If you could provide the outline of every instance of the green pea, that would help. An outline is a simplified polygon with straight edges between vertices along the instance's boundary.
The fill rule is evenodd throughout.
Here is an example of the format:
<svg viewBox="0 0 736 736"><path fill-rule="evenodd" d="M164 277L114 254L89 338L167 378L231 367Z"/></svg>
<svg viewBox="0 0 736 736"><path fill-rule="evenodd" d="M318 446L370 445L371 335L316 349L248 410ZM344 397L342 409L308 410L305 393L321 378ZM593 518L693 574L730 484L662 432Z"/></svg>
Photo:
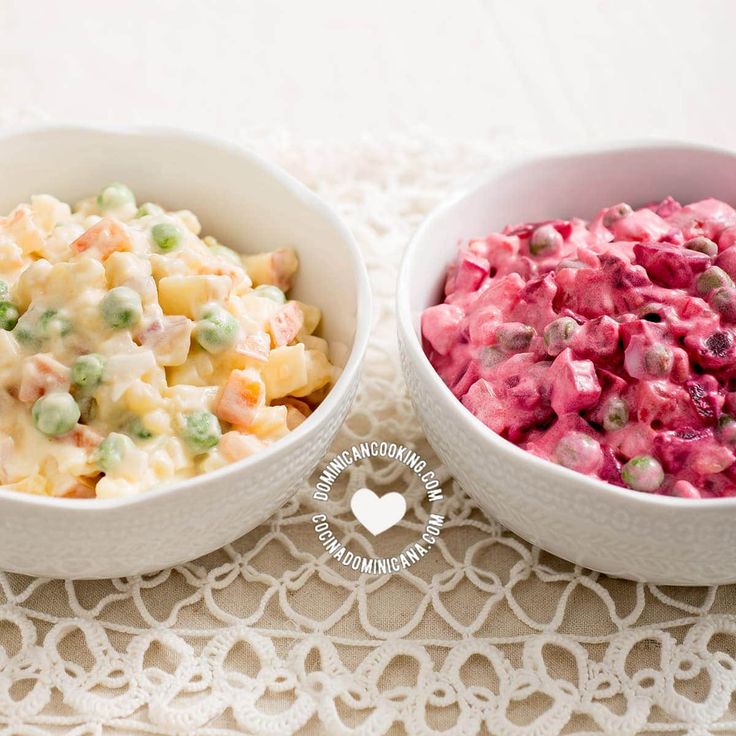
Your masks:
<svg viewBox="0 0 736 736"><path fill-rule="evenodd" d="M712 291L709 295L709 300L711 305L721 316L726 321L732 322L736 321L736 289L731 287L721 287Z"/></svg>
<svg viewBox="0 0 736 736"><path fill-rule="evenodd" d="M689 240L684 243L684 247L687 249L704 254L711 257L718 255L718 247L716 243L707 237L699 236Z"/></svg>
<svg viewBox="0 0 736 736"><path fill-rule="evenodd" d="M181 230L175 225L171 223L160 223L153 226L151 232L153 240L159 249L163 251L168 251L173 249L180 245L183 237Z"/></svg>
<svg viewBox="0 0 736 736"><path fill-rule="evenodd" d="M660 487L664 480L664 472L660 463L653 457L649 455L641 455L633 458L624 465L621 472L622 479L626 485L635 490L650 492L656 491Z"/></svg>
<svg viewBox="0 0 736 736"><path fill-rule="evenodd" d="M140 417L136 416L128 422L126 430L129 435L138 439L143 440L151 439L154 435L149 429L147 429Z"/></svg>
<svg viewBox="0 0 736 736"><path fill-rule="evenodd" d="M73 384L80 388L88 390L95 388L101 382L104 368L104 362L102 356L95 354L88 354L77 357L71 368L71 379Z"/></svg>
<svg viewBox="0 0 736 736"><path fill-rule="evenodd" d="M136 213L135 217L136 219L141 218L147 216L164 214L164 210L159 205L150 202L146 202L139 207Z"/></svg>
<svg viewBox="0 0 736 736"><path fill-rule="evenodd" d="M196 322L193 332L194 339L206 350L211 353L217 353L231 346L236 340L239 330L239 323L228 311L217 305L211 305L203 311L201 319Z"/></svg>
<svg viewBox="0 0 736 736"><path fill-rule="evenodd" d="M0 280L0 301L7 301L9 298L9 287L5 281Z"/></svg>
<svg viewBox="0 0 736 736"><path fill-rule="evenodd" d="M496 331L496 336L499 346L503 349L509 352L521 352L527 349L536 333L532 326L521 323L507 323L499 326Z"/></svg>
<svg viewBox="0 0 736 736"><path fill-rule="evenodd" d="M557 251L563 243L563 239L560 233L551 225L542 225L535 229L531 236L529 243L529 250L532 255L536 256L549 255Z"/></svg>
<svg viewBox="0 0 736 736"><path fill-rule="evenodd" d="M544 331L544 341L549 354L555 356L559 354L566 346L571 337L575 334L579 327L578 323L573 319L569 317L561 317L547 324Z"/></svg>
<svg viewBox="0 0 736 736"><path fill-rule="evenodd" d="M730 276L722 268L715 266L711 266L699 275L696 280L696 289L700 295L705 295L715 289L722 287L731 287L734 285Z"/></svg>
<svg viewBox="0 0 736 736"><path fill-rule="evenodd" d="M102 471L107 473L113 471L123 460L128 449L132 444L130 439L123 434L112 432L98 445L94 454L93 458L96 464Z"/></svg>
<svg viewBox="0 0 736 736"><path fill-rule="evenodd" d="M606 403L603 420L603 426L606 431L614 431L622 428L629 422L629 409L627 403L623 400L619 398L613 398Z"/></svg>
<svg viewBox="0 0 736 736"><path fill-rule="evenodd" d="M633 211L632 207L626 203L620 203L608 209L602 220L604 226L609 228L618 220L631 214Z"/></svg>
<svg viewBox="0 0 736 736"><path fill-rule="evenodd" d="M184 423L181 433L181 437L192 452L197 453L201 453L206 451L217 445L221 436L221 430L219 422L215 415L207 411L196 411L185 416Z"/></svg>
<svg viewBox="0 0 736 736"><path fill-rule="evenodd" d="M48 309L41 314L38 321L38 331L39 335L42 339L46 339L59 336L64 337L72 331L73 327L72 323L64 313L54 309Z"/></svg>
<svg viewBox="0 0 736 736"><path fill-rule="evenodd" d="M263 284L254 289L254 292L257 296L270 299L279 304L284 304L286 301L286 297L283 291L276 286Z"/></svg>
<svg viewBox="0 0 736 736"><path fill-rule="evenodd" d="M100 306L103 319L111 328L128 328L138 323L142 317L142 304L140 295L129 287L121 286L110 290L101 301Z"/></svg>
<svg viewBox="0 0 736 736"><path fill-rule="evenodd" d="M108 185L101 190L97 197L97 206L103 212L110 210L115 210L127 205L135 205L135 197L132 191L125 185L119 182L115 182Z"/></svg>
<svg viewBox="0 0 736 736"><path fill-rule="evenodd" d="M234 263L234 264L242 267L243 263L239 254L230 248L219 243L216 242L209 246L211 252Z"/></svg>
<svg viewBox="0 0 736 736"><path fill-rule="evenodd" d="M80 409L74 399L69 393L61 392L54 392L43 396L34 403L31 413L34 425L38 430L47 435L54 436L64 434L72 429L80 418Z"/></svg>
<svg viewBox="0 0 736 736"><path fill-rule="evenodd" d="M9 302L3 301L0 304L0 329L7 330L12 330L17 324L19 317L19 312L17 308Z"/></svg>
<svg viewBox="0 0 736 736"><path fill-rule="evenodd" d="M719 437L722 442L732 445L736 444L736 421L731 415L723 414L719 417L718 426Z"/></svg>
<svg viewBox="0 0 736 736"><path fill-rule="evenodd" d="M479 353L479 360L482 371L485 371L489 370L509 358L508 354L502 351L498 348L494 346L484 346Z"/></svg>
<svg viewBox="0 0 736 736"><path fill-rule="evenodd" d="M674 357L671 349L664 345L660 344L655 344L646 349L644 356L644 360L646 369L650 375L657 377L665 376L669 374L673 367Z"/></svg>
<svg viewBox="0 0 736 736"><path fill-rule="evenodd" d="M555 448L555 455L557 462L565 467L584 473L591 472L600 463L601 451L599 443L594 439L581 432L570 432L561 438Z"/></svg>

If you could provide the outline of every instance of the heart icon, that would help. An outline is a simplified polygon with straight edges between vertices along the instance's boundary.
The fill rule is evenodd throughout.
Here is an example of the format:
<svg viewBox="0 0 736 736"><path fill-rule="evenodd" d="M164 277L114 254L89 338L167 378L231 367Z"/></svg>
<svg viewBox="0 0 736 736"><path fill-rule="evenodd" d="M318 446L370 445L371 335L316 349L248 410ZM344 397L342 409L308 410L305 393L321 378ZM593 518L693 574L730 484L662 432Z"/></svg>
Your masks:
<svg viewBox="0 0 736 736"><path fill-rule="evenodd" d="M351 508L356 518L372 535L377 536L394 526L404 517L406 510L406 502L403 496L396 492L390 492L380 497L368 488L360 488L351 498Z"/></svg>

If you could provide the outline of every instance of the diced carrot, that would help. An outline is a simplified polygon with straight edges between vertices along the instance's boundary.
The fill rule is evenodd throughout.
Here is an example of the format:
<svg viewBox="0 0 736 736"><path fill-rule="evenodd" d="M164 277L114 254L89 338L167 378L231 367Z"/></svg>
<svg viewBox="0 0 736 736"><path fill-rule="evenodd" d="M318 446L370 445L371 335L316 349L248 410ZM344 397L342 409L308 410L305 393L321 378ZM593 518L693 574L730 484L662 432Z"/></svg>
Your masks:
<svg viewBox="0 0 736 736"><path fill-rule="evenodd" d="M303 325L304 319L304 315L298 304L292 301L287 303L276 312L270 320L269 324L269 328L274 341L275 345L279 347L289 344L296 336Z"/></svg>
<svg viewBox="0 0 736 736"><path fill-rule="evenodd" d="M246 428L253 422L257 409L265 405L265 385L256 371L247 369L245 370L233 370L226 382L218 399L215 412L219 418L241 428Z"/></svg>
<svg viewBox="0 0 736 736"><path fill-rule="evenodd" d="M77 424L73 430L69 434L69 438L74 445L81 448L89 450L96 448L103 441L103 436L87 425Z"/></svg>
<svg viewBox="0 0 736 736"><path fill-rule="evenodd" d="M102 261L114 251L131 251L132 243L124 226L120 223L109 218L103 218L84 233L72 243L72 247L77 253L91 251Z"/></svg>
<svg viewBox="0 0 736 736"><path fill-rule="evenodd" d="M21 380L18 395L19 400L25 402L33 402L51 390L68 390L70 382L70 369L48 354L41 353L32 356L25 360L21 369Z"/></svg>

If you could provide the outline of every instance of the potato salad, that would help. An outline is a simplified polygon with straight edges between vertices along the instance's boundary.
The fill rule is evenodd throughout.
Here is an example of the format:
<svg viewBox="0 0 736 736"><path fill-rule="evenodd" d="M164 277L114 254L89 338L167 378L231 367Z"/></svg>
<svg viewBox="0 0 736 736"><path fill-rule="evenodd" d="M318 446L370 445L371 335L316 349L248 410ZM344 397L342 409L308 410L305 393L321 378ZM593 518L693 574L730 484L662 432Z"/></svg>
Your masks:
<svg viewBox="0 0 736 736"><path fill-rule="evenodd" d="M186 210L172 212L150 202L137 205L132 190L115 182L73 208L50 195L36 195L0 220L0 485L28 493L70 498L110 498L135 494L160 484L207 472L257 452L296 428L324 397L335 377L326 341L314 334L322 318L319 308L287 298L299 262L290 248L243 256L210 237L201 237L197 216Z"/></svg>

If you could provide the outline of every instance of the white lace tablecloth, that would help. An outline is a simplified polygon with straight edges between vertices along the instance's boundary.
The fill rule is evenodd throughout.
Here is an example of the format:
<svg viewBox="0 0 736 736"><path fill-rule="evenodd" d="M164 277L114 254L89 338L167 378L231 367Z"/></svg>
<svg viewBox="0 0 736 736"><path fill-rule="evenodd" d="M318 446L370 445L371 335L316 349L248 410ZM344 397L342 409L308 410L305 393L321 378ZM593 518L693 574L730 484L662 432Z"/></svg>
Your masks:
<svg viewBox="0 0 736 736"><path fill-rule="evenodd" d="M513 536L478 509L450 479L445 483L447 523L433 552L408 570L385 577L360 576L326 557L314 534L308 485L269 522L222 550L183 566L144 577L83 582L53 581L0 573L0 722L13 734L181 733L224 734L476 734L545 736L559 733L680 734L736 733L736 641L735 588L668 588L611 579L558 560ZM392 312L396 271L402 249L422 216L462 178L488 165L498 145L458 147L427 139L336 150L327 146L295 146L273 137L251 136L244 142L276 159L337 207L360 241L371 273L377 314L361 390L334 451L364 439L388 439L412 446L436 462L415 420L399 373ZM409 487L407 516L399 526L376 540L364 534L349 511L348 498L361 485L387 489L396 479L390 470L375 463L369 472L358 466L330 495L330 522L354 545L379 554L416 535L426 517L420 488Z"/></svg>

